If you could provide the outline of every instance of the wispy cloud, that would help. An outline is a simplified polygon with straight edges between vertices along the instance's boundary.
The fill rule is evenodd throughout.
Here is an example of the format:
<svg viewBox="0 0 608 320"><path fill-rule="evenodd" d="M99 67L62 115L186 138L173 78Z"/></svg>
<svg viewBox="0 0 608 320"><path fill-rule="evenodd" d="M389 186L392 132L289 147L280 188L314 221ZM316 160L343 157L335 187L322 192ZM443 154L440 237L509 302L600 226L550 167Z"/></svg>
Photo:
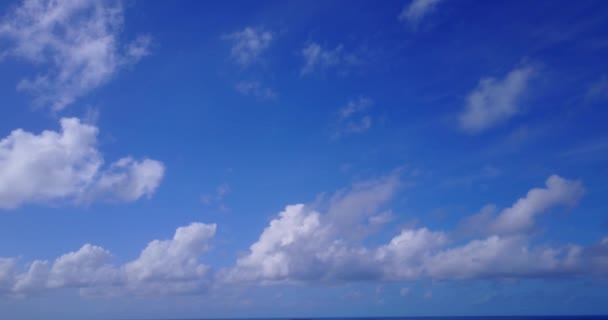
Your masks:
<svg viewBox="0 0 608 320"><path fill-rule="evenodd" d="M231 58L242 67L247 67L255 63L260 61L260 58L263 52L268 49L274 37L273 33L261 28L247 27L242 30L234 32L223 36L223 38L232 41Z"/></svg>
<svg viewBox="0 0 608 320"><path fill-rule="evenodd" d="M534 69L528 65L511 71L503 78L499 79L491 77L481 79L476 88L467 96L465 108L459 117L459 124L462 130L471 134L475 134L486 130L505 122L517 114L521 112L522 108L520 104L520 100L527 90L529 82L534 73Z"/></svg>
<svg viewBox="0 0 608 320"><path fill-rule="evenodd" d="M309 43L301 50L301 54L304 60L304 64L300 73L303 76L318 71L323 71L332 68L353 66L359 64L361 61L355 54L351 53L345 52L343 45L339 45L332 49L323 48L320 44L313 42Z"/></svg>
<svg viewBox="0 0 608 320"><path fill-rule="evenodd" d="M362 133L370 129L372 125L372 117L368 110L374 105L373 100L367 97L361 96L359 98L349 101L347 105L342 108L338 111L338 116L333 135L333 138L338 138L345 135L357 133Z"/></svg>
<svg viewBox="0 0 608 320"><path fill-rule="evenodd" d="M403 8L398 18L401 21L406 21L415 28L425 16L429 15L442 0L413 0L407 5Z"/></svg>
<svg viewBox="0 0 608 320"><path fill-rule="evenodd" d="M239 81L236 86L236 90L241 94L247 96L252 96L260 99L267 100L275 100L278 96L276 92L271 88L265 86L259 81Z"/></svg>
<svg viewBox="0 0 608 320"><path fill-rule="evenodd" d="M136 62L148 54L151 41L150 36L139 36L132 43L120 44L119 35L123 27L123 10L119 1L66 1L26 0L13 11L5 15L0 23L0 39L6 40L9 45L2 54L9 56L14 56L48 69L32 78L22 79L18 85L18 89L31 93L34 97L36 105L49 107L53 110L58 111L75 102L78 98L105 83L122 67Z"/></svg>
<svg viewBox="0 0 608 320"><path fill-rule="evenodd" d="M201 196L201 201L204 205L209 206L216 206L220 211L226 211L230 209L225 205L223 201L226 196L231 193L231 186L227 183L223 183L216 187L215 192L206 193Z"/></svg>

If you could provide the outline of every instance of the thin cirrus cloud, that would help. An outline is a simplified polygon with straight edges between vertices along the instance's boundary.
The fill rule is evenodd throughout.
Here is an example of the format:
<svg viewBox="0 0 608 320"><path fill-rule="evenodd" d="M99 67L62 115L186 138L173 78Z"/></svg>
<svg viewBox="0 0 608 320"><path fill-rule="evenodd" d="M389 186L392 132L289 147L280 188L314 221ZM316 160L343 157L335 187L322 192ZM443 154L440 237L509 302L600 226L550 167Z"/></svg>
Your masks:
<svg viewBox="0 0 608 320"><path fill-rule="evenodd" d="M235 88L237 92L245 96L252 96L259 99L266 100L277 100L278 94L271 88L266 86L259 81L251 80L253 81L242 81L238 82Z"/></svg>
<svg viewBox="0 0 608 320"><path fill-rule="evenodd" d="M406 6L402 10L398 17L400 21L406 21L415 28L425 16L429 15L442 0L413 0Z"/></svg>
<svg viewBox="0 0 608 320"><path fill-rule="evenodd" d="M202 294L223 285L260 284L339 283L375 280L400 282L423 279L452 280L579 276L605 274L608 266L608 236L589 247L571 244L561 246L531 245L532 238L525 228L505 234L491 234L462 243L454 241L452 233L447 231L436 231L426 228L403 228L386 243L371 247L364 244L366 238L352 237L353 233L365 234L374 227L369 222L369 218L379 215L402 185L401 171L397 170L386 176L356 183L352 187L340 190L328 198L310 205L300 204L288 205L267 226L245 254L238 258L232 267L217 270L201 261L216 233L217 225L196 222L178 228L171 239L151 241L136 259L121 265L113 264L111 252L99 246L86 244L76 251L65 254L52 261L38 260L22 265L17 258L0 258L0 294L6 296L22 296L38 292L66 288L79 289L82 294L136 294L140 295L179 294ZM537 206L536 211L560 204L556 197L564 196L574 200L580 192L579 182L551 175L545 189L533 189L511 207L516 208L523 202L546 203Z"/></svg>
<svg viewBox="0 0 608 320"><path fill-rule="evenodd" d="M346 52L341 44L332 49L326 48L315 42L310 42L303 48L301 50L300 54L304 60L304 64L300 71L300 75L303 76L311 74L315 72L322 72L329 69L346 68L360 64L361 62L359 57L353 53Z"/></svg>
<svg viewBox="0 0 608 320"><path fill-rule="evenodd" d="M22 79L16 87L33 95L35 105L50 108L56 112L72 104L79 98L109 81L124 66L135 63L148 54L151 41L149 36L141 35L131 42L123 44L118 38L123 25L123 11L120 1L62 1L28 0L3 17L0 23L0 38L11 44L8 48L0 51L3 56L12 56L32 63L45 70L33 77Z"/></svg>
<svg viewBox="0 0 608 320"><path fill-rule="evenodd" d="M348 135L366 132L372 127L372 117L370 111L368 110L374 106L374 101L370 98L363 96L358 97L358 98L351 100L343 107L338 112L338 114L334 129L333 138L337 138Z"/></svg>
<svg viewBox="0 0 608 320"><path fill-rule="evenodd" d="M529 82L535 71L531 66L524 66L510 71L504 78L500 79L492 77L482 78L475 89L468 94L464 110L458 117L460 128L464 131L470 134L477 134L504 123L522 111L521 100L528 88Z"/></svg>
<svg viewBox="0 0 608 320"><path fill-rule="evenodd" d="M64 118L60 120L61 131L47 130L37 134L20 129L16 129L0 141L0 209L13 209L28 203L36 203L41 204L57 202L88 203L99 200L127 202L150 196L155 192L164 175L164 165L159 161L145 158L139 161L131 157L125 157L116 161L104 168L104 160L97 146L98 127L83 123L78 118Z"/></svg>
<svg viewBox="0 0 608 320"><path fill-rule="evenodd" d="M274 38L274 34L271 32L262 28L247 27L242 30L231 33L223 36L223 38L232 42L231 53L231 57L234 61L236 63L242 67L247 67L255 63L260 61L262 53L267 50Z"/></svg>

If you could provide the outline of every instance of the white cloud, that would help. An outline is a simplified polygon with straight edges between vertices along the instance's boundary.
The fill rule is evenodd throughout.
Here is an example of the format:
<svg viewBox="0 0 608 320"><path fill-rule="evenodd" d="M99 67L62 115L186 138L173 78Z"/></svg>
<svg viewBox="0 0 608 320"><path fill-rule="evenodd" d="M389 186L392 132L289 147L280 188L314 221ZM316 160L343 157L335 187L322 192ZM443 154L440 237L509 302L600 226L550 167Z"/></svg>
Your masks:
<svg viewBox="0 0 608 320"><path fill-rule="evenodd" d="M405 21L409 22L412 26L416 26L424 16L430 14L441 0L412 0L409 5L405 6L401 12L399 16L399 21Z"/></svg>
<svg viewBox="0 0 608 320"><path fill-rule="evenodd" d="M270 45L273 39L273 33L264 29L260 28L247 27L242 30L224 36L224 38L232 41L231 56L234 61L243 67L246 67L254 63L259 61L261 55Z"/></svg>
<svg viewBox="0 0 608 320"><path fill-rule="evenodd" d="M112 257L110 252L98 246L86 244L77 251L67 253L54 260L52 264L47 261L35 260L23 271L18 268L16 259L8 258L0 258L0 294L11 295L21 295L48 290L67 288L79 288L81 292L153 294L188 293L199 292L205 289L209 282L208 271L209 267L199 262L200 257L208 248L208 243L215 234L216 224L193 223L187 226L178 228L171 240L155 240L149 243L136 260L123 265L116 266L111 263Z"/></svg>
<svg viewBox="0 0 608 320"><path fill-rule="evenodd" d="M373 100L367 97L362 96L360 97L349 101L347 105L342 108L338 111L338 117L335 130L333 137L336 138L349 134L362 133L370 129L372 125L372 117L368 111L374 104Z"/></svg>
<svg viewBox="0 0 608 320"><path fill-rule="evenodd" d="M210 239L214 237L216 230L216 224L193 223L188 226L178 228L172 240L156 240L149 243L138 258L125 266L126 273L130 286L138 290L155 291L192 291L201 290L206 282L206 277L209 267L199 262L200 256L207 251Z"/></svg>
<svg viewBox="0 0 608 320"><path fill-rule="evenodd" d="M272 89L263 85L260 81L240 81L236 86L236 90L241 94L247 96L252 96L260 99L271 100L275 100L277 97L277 93Z"/></svg>
<svg viewBox="0 0 608 320"><path fill-rule="evenodd" d="M17 57L50 69L34 77L21 80L17 87L21 90L28 91L34 95L36 104L50 108L55 111L60 110L73 103L78 98L105 83L123 66L137 61L148 54L150 38L146 36L140 36L133 42L121 47L118 36L123 26L123 9L118 1L71 1L25 0L20 6L5 16L0 23L0 39L6 39L11 45L3 54Z"/></svg>
<svg viewBox="0 0 608 320"><path fill-rule="evenodd" d="M345 52L342 45L338 45L333 49L328 49L324 48L319 44L314 42L310 42L301 50L301 54L304 59L304 65L301 70L301 76L306 75L318 71L323 71L330 68L334 68L340 66L347 67L360 64L360 59L354 54Z"/></svg>
<svg viewBox="0 0 608 320"><path fill-rule="evenodd" d="M484 78L480 80L478 86L468 95L464 111L460 114L459 119L460 127L465 131L472 134L481 132L505 122L517 114L521 112L520 100L526 91L529 81L534 73L534 68L527 66L510 71L503 79L489 78Z"/></svg>
<svg viewBox="0 0 608 320"><path fill-rule="evenodd" d="M519 200L510 208L504 210L491 224L496 226L489 236L454 245L451 233L443 231L433 231L426 228L404 229L386 244L373 247L365 246L364 241L368 237L364 226L370 217L379 216L383 205L390 200L400 182L397 174L385 178L361 183L350 189L339 191L323 205L308 205L300 204L287 206L268 226L251 246L249 252L238 259L235 266L221 274L220 279L230 282L290 283L313 282L343 282L369 280L404 281L428 278L445 280L561 276L569 276L602 272L601 266L608 264L608 239L595 246L586 248L574 245L567 245L562 247L532 246L530 235L512 233L528 231L533 216L553 206L561 204L574 205L583 193L580 182L566 180L557 176L548 177L546 189L531 189L527 196Z"/></svg>
<svg viewBox="0 0 608 320"><path fill-rule="evenodd" d="M97 246L86 244L77 251L65 254L56 259L51 267L48 282L49 288L78 287L103 286L120 282L120 274L109 262L112 256L109 251Z"/></svg>
<svg viewBox="0 0 608 320"><path fill-rule="evenodd" d="M400 184L399 171L382 178L356 183L352 188L339 191L327 200L312 206L307 206L303 204L289 205L266 228L255 243L251 245L249 253L239 258L234 268L226 273L225 278L229 281L295 282L300 281L333 281L341 279L373 278L378 271L371 252L362 247L354 246L352 242L357 242L355 231L362 235L366 233L369 226L368 220L391 198ZM320 214L319 209L326 210L325 214Z"/></svg>
<svg viewBox="0 0 608 320"><path fill-rule="evenodd" d="M378 248L375 253L376 260L383 265L384 273L383 277L396 280L412 280L424 275L426 266L425 261L430 258L436 249L445 245L448 241L448 236L442 232L434 232L425 228L417 229L404 230L387 244Z"/></svg>
<svg viewBox="0 0 608 320"><path fill-rule="evenodd" d="M535 217L553 207L560 206L572 206L576 205L584 193L584 189L580 181L568 180L556 175L552 175L546 181L546 188L535 188L530 190L525 197L521 198L510 207L503 210L495 217L496 207L493 205L488 205L483 208L480 213L467 218L464 223L467 230L472 231L481 231L488 234L501 235L524 233L531 231L535 224Z"/></svg>
<svg viewBox="0 0 608 320"><path fill-rule="evenodd" d="M565 248L556 249L552 248L529 248L527 237L517 236L511 236L503 237L494 235L482 240L474 240L462 246L444 250L428 259L425 264L430 277L440 279L500 278L512 278L538 276L549 276L575 272L578 261L571 260L571 255L576 253L576 248L571 249Z"/></svg>
<svg viewBox="0 0 608 320"><path fill-rule="evenodd" d="M114 162L107 171L101 173L95 185L91 194L95 197L101 197L106 196L112 199L123 201L134 201L145 196L150 197L155 191L159 185L164 175L164 167L162 163L155 160L145 159L138 161L130 157L126 157Z"/></svg>
<svg viewBox="0 0 608 320"><path fill-rule="evenodd" d="M27 203L45 203L56 201L88 202L101 198L120 201L134 201L143 196L150 196L158 186L164 174L164 167L160 161L147 159L136 161L130 158L124 158L110 165L109 169L103 169L104 160L96 147L98 130L95 126L82 123L77 118L62 118L60 131L46 131L36 134L19 129L15 130L0 141L0 209L12 209Z"/></svg>
<svg viewBox="0 0 608 320"><path fill-rule="evenodd" d="M454 239L448 231L434 231L427 228L403 229L385 244L370 245L362 238L351 234L365 234L362 230L370 217L378 216L399 185L399 171L385 177L359 183L313 205L289 205L272 220L246 254L238 258L234 266L216 273L200 260L216 231L216 224L193 223L177 229L172 239L151 241L137 259L122 265L113 265L111 253L100 247L87 244L77 251L60 256L52 263L38 260L26 265L24 272L17 264L18 259L0 258L0 295L23 295L38 291L66 288L79 288L83 294L90 291L123 294L167 294L200 293L210 288L247 283L325 283L336 284L357 281L408 281L424 279L443 280L533 278L606 275L608 263L608 237L591 246L567 245L561 246L533 245L529 234L488 235L482 238L463 241ZM570 197L561 189L575 188L576 182L558 180L553 176L547 180L547 189L533 189L511 207L515 208L524 203L535 208L544 208L557 197ZM399 293L406 296L410 290L406 288ZM562 203L574 203L573 197ZM350 212L352 217L344 218Z"/></svg>

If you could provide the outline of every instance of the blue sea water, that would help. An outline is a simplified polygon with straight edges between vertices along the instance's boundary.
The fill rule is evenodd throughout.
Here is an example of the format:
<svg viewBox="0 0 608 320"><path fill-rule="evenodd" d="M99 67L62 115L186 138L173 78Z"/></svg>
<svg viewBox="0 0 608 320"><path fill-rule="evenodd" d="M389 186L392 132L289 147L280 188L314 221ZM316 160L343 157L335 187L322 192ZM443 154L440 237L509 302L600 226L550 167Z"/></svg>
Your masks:
<svg viewBox="0 0 608 320"><path fill-rule="evenodd" d="M264 318L238 319L239 320L572 320L576 319L589 320L608 320L608 315L568 315L566 316L442 316L398 317L342 317L338 318L334 317L328 318ZM214 319L217 320L237 320L235 319Z"/></svg>

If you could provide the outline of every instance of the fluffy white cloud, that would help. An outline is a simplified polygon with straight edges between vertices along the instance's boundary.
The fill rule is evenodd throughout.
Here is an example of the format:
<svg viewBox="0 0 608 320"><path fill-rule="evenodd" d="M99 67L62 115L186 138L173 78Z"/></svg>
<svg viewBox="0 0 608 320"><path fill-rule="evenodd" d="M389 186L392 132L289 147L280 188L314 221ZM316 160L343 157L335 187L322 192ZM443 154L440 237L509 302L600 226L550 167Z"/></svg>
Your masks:
<svg viewBox="0 0 608 320"><path fill-rule="evenodd" d="M270 45L273 39L273 33L269 31L260 28L246 27L244 30L238 31L232 33L224 36L224 38L232 41L231 56L234 61L243 67L247 67L253 63L259 61L261 55Z"/></svg>
<svg viewBox="0 0 608 320"><path fill-rule="evenodd" d="M372 125L372 118L368 111L374 104L373 100L367 97L361 96L362 97L349 101L347 105L342 108L338 111L338 117L335 130L333 137L336 138L344 135L364 132L370 129Z"/></svg>
<svg viewBox="0 0 608 320"><path fill-rule="evenodd" d="M171 291L192 291L203 286L208 267L200 263L199 258L208 248L208 242L216 233L216 224L193 223L188 226L178 228L172 240L155 240L149 243L137 259L127 264L125 268L129 286L136 289L153 291L160 290L168 290L168 284Z"/></svg>
<svg viewBox="0 0 608 320"><path fill-rule="evenodd" d="M24 295L32 292L64 288L79 288L81 292L151 294L201 293L217 284L264 283L341 283L357 281L409 281L421 279L451 280L474 279L495 279L608 275L608 237L591 246L567 245L555 247L535 244L529 234L490 235L477 239L457 239L448 231L432 231L427 228L403 229L386 243L373 246L366 244L366 227L370 217L381 216L384 204L391 199L400 184L399 171L385 177L358 183L326 199L322 198L311 205L289 205L272 220L246 254L238 258L234 266L216 273L200 261L216 231L216 224L193 223L177 229L172 239L151 241L137 259L122 265L112 265L112 255L103 248L87 244L77 251L60 256L52 262L35 260L22 271L14 258L0 258L0 295ZM536 208L546 208L546 200L567 195L556 190L576 188L577 183L552 176L547 181L547 189L532 189L525 198L519 200L510 208L517 208L522 201ZM574 203L573 197L561 203Z"/></svg>
<svg viewBox="0 0 608 320"><path fill-rule="evenodd" d="M294 282L303 281L330 281L377 277L379 269L371 251L356 245L361 239L357 236L364 236L369 230L369 220L392 196L400 185L399 171L382 178L356 183L352 188L339 191L327 200L312 206L301 204L287 206L269 225L262 233L257 241L251 245L249 253L239 258L235 267L223 276L229 281ZM320 213L319 209L326 211L325 215Z"/></svg>
<svg viewBox="0 0 608 320"><path fill-rule="evenodd" d="M412 0L408 5L404 7L399 16L399 21L406 21L415 26L419 23L422 18L432 12L441 0Z"/></svg>
<svg viewBox="0 0 608 320"><path fill-rule="evenodd" d="M360 63L360 59L354 54L345 52L343 46L339 45L332 49L323 48L320 44L313 42L309 43L301 50L301 54L304 59L304 64L301 70L301 76L306 75L318 71L322 71L333 67L344 66L346 67L355 65Z"/></svg>
<svg viewBox="0 0 608 320"><path fill-rule="evenodd" d="M576 253L576 249L569 250L565 248L556 249L552 248L529 248L527 237L517 236L511 236L503 237L494 235L484 239L471 241L463 246L447 249L429 258L424 264L430 277L440 279L498 278L510 278L540 276L540 277L574 272L578 266L578 261L572 259L572 255Z"/></svg>
<svg viewBox="0 0 608 320"><path fill-rule="evenodd" d="M483 208L480 213L470 217L465 220L466 229L472 231L478 231L488 234L503 235L525 233L531 231L534 226L536 216L545 212L553 207L560 206L572 206L576 205L584 193L584 189L580 181L568 180L556 175L553 175L546 179L546 188L535 188L530 190L525 197L521 198L510 207L503 210L496 216L494 213L496 211L496 207L492 205L488 205Z"/></svg>
<svg viewBox="0 0 608 320"><path fill-rule="evenodd" d="M323 205L316 204L308 206L301 204L287 206L268 226L251 246L249 252L238 259L235 266L222 274L221 280L232 282L242 281L268 283L339 282L369 280L404 281L424 278L437 279L448 279L541 277L601 273L602 267L608 264L608 240L603 240L600 244L586 248L574 245L560 247L534 246L530 236L524 233L532 226L534 216L553 206L562 204L574 205L582 195L583 190L580 182L567 180L556 176L548 177L546 188L530 190L526 196L488 222L492 226L487 237L457 243L447 231L432 231L426 228L404 229L386 244L373 247L365 246L364 241L369 234L366 229L371 217L382 215L382 206L391 199L400 182L398 173L380 179L359 183L351 188L337 192Z"/></svg>
<svg viewBox="0 0 608 320"><path fill-rule="evenodd" d="M485 130L502 123L514 116L521 111L520 100L523 95L526 91L529 81L534 73L534 69L529 65L513 70L506 75L503 79L489 78L485 78L481 79L477 87L468 95L464 111L460 114L459 119L460 127L465 131L469 133L478 133Z"/></svg>
<svg viewBox="0 0 608 320"><path fill-rule="evenodd" d="M51 201L89 202L99 198L104 198L121 201L132 201L144 196L150 196L159 184L163 176L164 170L163 164L155 160L145 159L141 161L125 158L111 164L109 169L103 170L103 157L96 148L98 129L75 118L62 118L60 131L46 131L36 134L19 129L15 130L0 141L0 209L13 209L25 203L45 203Z"/></svg>
<svg viewBox="0 0 608 320"><path fill-rule="evenodd" d="M117 266L111 263L112 257L110 252L98 246L86 244L77 251L64 254L52 262L39 260L32 261L23 272L18 268L16 258L0 258L0 294L20 295L47 290L66 288L79 288L82 292L113 293L157 294L199 292L209 284L208 267L199 262L200 257L208 248L208 243L215 234L216 224L193 223L187 226L178 228L171 240L155 240L149 243L137 259L126 264Z"/></svg>
<svg viewBox="0 0 608 320"><path fill-rule="evenodd" d="M19 83L18 88L32 93L35 97L36 104L60 110L73 103L76 99L108 81L122 66L135 62L148 54L150 37L140 36L133 42L122 47L119 41L118 36L123 26L123 11L119 1L77 1L25 0L15 10L6 14L0 23L0 39L8 40L10 46L2 54L18 57L44 67L48 66L49 70L32 78L24 79Z"/></svg>
<svg viewBox="0 0 608 320"><path fill-rule="evenodd" d="M120 159L112 164L108 170L101 173L95 185L92 195L97 196L108 196L112 199L124 201L134 201L144 196L150 197L158 187L164 174L164 167L162 163L158 161L149 159L145 159L138 161L130 157Z"/></svg>

